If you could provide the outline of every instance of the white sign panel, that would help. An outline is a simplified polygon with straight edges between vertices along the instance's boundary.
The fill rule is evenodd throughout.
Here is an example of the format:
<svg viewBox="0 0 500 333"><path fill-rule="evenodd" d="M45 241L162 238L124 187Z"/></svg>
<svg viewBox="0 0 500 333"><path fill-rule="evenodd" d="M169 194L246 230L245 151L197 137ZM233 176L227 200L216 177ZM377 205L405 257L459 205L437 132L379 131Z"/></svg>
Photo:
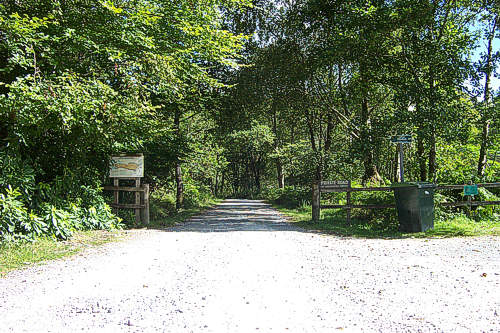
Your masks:
<svg viewBox="0 0 500 333"><path fill-rule="evenodd" d="M110 171L110 178L127 178L144 177L144 157L141 153L141 155L136 155L112 156L111 160Z"/></svg>
<svg viewBox="0 0 500 333"><path fill-rule="evenodd" d="M322 187L348 187L349 185L349 181L345 180L339 180L335 181L322 181L321 184Z"/></svg>

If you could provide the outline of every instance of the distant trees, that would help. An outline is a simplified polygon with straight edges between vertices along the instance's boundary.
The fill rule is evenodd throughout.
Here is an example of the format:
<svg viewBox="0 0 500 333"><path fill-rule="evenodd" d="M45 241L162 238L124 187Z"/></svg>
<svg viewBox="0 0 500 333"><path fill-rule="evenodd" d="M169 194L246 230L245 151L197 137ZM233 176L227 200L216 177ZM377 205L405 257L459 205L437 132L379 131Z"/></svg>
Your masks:
<svg viewBox="0 0 500 333"><path fill-rule="evenodd" d="M397 155L387 139L393 134L412 133L415 141L407 155L409 164L407 171L414 180L447 181L446 175L439 171L447 161L437 157L440 145L467 146L474 141L478 150L469 152L466 168L470 169L479 157L478 176L482 180L499 180L498 164L490 163L490 169L482 173L479 169L485 165L487 146L494 151L499 149L497 141L488 137L490 123L498 114L492 103L489 81L494 70L495 51L485 52L480 65L474 70L470 54L483 41L493 41L496 35L496 10L493 2L443 1L331 1L302 0L293 2L283 1L268 2L267 17L260 17L253 44L248 50L252 66L241 69L229 78L236 87L229 92L226 116L234 115L234 125L227 132L249 125L248 115L271 128L275 137L273 146L275 167L268 166L268 182L283 187L283 176L287 184L307 184L311 181L327 178L347 178L370 182L394 181L397 176ZM483 85L480 104L466 94L476 73ZM299 167L293 155L307 156ZM475 30L479 25L485 32L480 37ZM464 171L464 182L469 173Z"/></svg>
<svg viewBox="0 0 500 333"><path fill-rule="evenodd" d="M267 186L306 185L312 181L329 178L357 179L363 182L394 182L398 168L395 148L387 141L391 134L411 133L416 141L407 152L409 173L412 179L446 181L447 160L452 148L466 149L478 179L498 180L498 163L488 163L488 154L499 150L497 93L491 89L498 56L494 41L498 36L498 7L494 1L382 1L257 0L211 1L123 0L7 1L0 3L0 133L2 156L15 156L32 167L36 183L65 184L65 194L76 197L81 195L80 183L97 187L105 180L110 153L140 151L146 154L147 178L175 193L176 208L181 208L188 192L195 193L199 189L219 195L256 193ZM482 42L486 44L479 62L472 63L470 53ZM464 180L470 180L469 160L463 171Z"/></svg>

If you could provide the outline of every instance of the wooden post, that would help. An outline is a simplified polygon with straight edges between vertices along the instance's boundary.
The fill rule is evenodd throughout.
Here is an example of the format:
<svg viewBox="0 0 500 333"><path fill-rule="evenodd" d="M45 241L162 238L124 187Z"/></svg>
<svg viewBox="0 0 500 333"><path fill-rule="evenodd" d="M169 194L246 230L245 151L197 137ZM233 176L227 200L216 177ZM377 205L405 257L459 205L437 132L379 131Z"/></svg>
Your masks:
<svg viewBox="0 0 500 333"><path fill-rule="evenodd" d="M467 217L470 217L471 215L471 209L472 211L471 207L472 207L471 203L472 199L472 195L468 195L467 198L467 202L466 213ZM474 182L470 181L469 184L472 185L473 183Z"/></svg>
<svg viewBox="0 0 500 333"><path fill-rule="evenodd" d="M113 192L114 196L114 200L113 203L115 204L119 204L119 192L118 190L114 190ZM118 187L119 185L119 178L113 178L113 185L114 187ZM114 214L117 214L118 212L118 208L114 208L113 210Z"/></svg>
<svg viewBox="0 0 500 333"><path fill-rule="evenodd" d="M135 221L136 223L140 223L141 221L141 210L140 208L136 208L135 211ZM140 192L135 192L135 203L136 205L140 205L141 203L141 196ZM135 180L135 187L140 187L141 179L140 177L136 177Z"/></svg>
<svg viewBox="0 0 500 333"><path fill-rule="evenodd" d="M312 220L316 222L319 221L320 217L320 184L318 183L313 183L312 188Z"/></svg>
<svg viewBox="0 0 500 333"><path fill-rule="evenodd" d="M347 201L346 203L348 207L347 208L346 214L347 222L350 227L351 223L351 186L351 182L349 179L348 183L347 192L346 198L347 196Z"/></svg>
<svg viewBox="0 0 500 333"><path fill-rule="evenodd" d="M144 207L142 211L143 211L143 223L145 224L149 224L150 221L149 216L149 184L145 184L143 185L144 189L143 195L144 197Z"/></svg>

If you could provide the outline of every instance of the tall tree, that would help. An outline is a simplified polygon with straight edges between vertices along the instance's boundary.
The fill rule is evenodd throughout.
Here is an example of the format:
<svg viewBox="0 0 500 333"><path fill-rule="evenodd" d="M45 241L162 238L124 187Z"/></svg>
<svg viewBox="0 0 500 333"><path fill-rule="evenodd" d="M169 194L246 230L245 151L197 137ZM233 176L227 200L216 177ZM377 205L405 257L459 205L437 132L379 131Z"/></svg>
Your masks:
<svg viewBox="0 0 500 333"><path fill-rule="evenodd" d="M482 19L485 24L484 31L485 29L486 51L483 55L479 70L483 75L484 81L484 85L482 97L481 117L480 122L482 129L481 133L480 148L477 171L478 176L482 178L484 175L487 158L487 154L489 143L490 127L494 110L492 102L491 83L492 76L498 59L497 55L498 51L495 53L493 49L493 43L497 35L496 33L499 28L499 8L495 1L486 1L484 5L484 12L480 14Z"/></svg>

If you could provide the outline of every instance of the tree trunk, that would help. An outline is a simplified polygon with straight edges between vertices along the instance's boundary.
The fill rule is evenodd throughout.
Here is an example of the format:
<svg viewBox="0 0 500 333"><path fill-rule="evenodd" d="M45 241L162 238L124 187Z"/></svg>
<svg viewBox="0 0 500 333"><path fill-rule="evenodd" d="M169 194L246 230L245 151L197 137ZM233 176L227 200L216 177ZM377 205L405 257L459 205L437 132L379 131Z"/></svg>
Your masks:
<svg viewBox="0 0 500 333"><path fill-rule="evenodd" d="M370 131L371 126L368 105L368 101L366 97L362 99L361 110L362 127L360 135L362 150L362 156L364 168L364 173L362 181L364 185L365 184L370 181L379 182L381 179L376 166L374 163L373 154L373 148Z"/></svg>
<svg viewBox="0 0 500 333"><path fill-rule="evenodd" d="M183 199L184 195L183 190L182 171L180 162L177 162L176 165L175 175L177 192L176 193L176 209L179 210L183 205Z"/></svg>
<svg viewBox="0 0 500 333"><path fill-rule="evenodd" d="M176 162L175 174L176 186L176 209L179 210L183 205L183 200L184 196L183 189L183 182L182 175L181 162L179 157L177 157ZM180 109L176 108L174 116L174 128L176 132L177 138L180 138Z"/></svg>
<svg viewBox="0 0 500 333"><path fill-rule="evenodd" d="M495 36L495 32L497 23L497 16L495 16L492 29L488 37L487 57L486 66L484 73L485 77L485 83L483 97L483 108L481 118L482 128L480 153L478 163L477 173L479 177L483 177L484 175L487 158L487 153L489 137L489 132L490 124L491 120L489 116L490 98L490 84L492 72L492 44Z"/></svg>
<svg viewBox="0 0 500 333"><path fill-rule="evenodd" d="M220 172L216 171L215 176L215 181L213 195L216 197L218 197L219 191L219 173Z"/></svg>
<svg viewBox="0 0 500 333"><path fill-rule="evenodd" d="M427 174L426 159L425 155L424 144L423 130L424 129L420 128L417 133L417 157L419 165L419 169L420 179L422 181L426 181L427 179Z"/></svg>
<svg viewBox="0 0 500 333"><path fill-rule="evenodd" d="M435 122L437 117L434 111L434 108L436 104L435 92L435 88L434 77L432 67L429 76L429 86L430 98L428 107L430 108L429 112L430 118L432 121L430 125L429 147L428 164L428 179L431 181L435 181L436 171L436 126Z"/></svg>
<svg viewBox="0 0 500 333"><path fill-rule="evenodd" d="M324 148L325 153L326 153L330 150L332 143L332 137L331 133L333 129L334 125L333 122L333 118L331 114L328 114L327 118L327 122L326 137Z"/></svg>
<svg viewBox="0 0 500 333"><path fill-rule="evenodd" d="M435 181L436 173L436 140L435 127L432 125L429 143L430 144L429 157L428 164L429 162L428 170L429 181Z"/></svg>
<svg viewBox="0 0 500 333"><path fill-rule="evenodd" d="M277 157L275 162L276 162L277 179L279 188L284 188L284 177L282 165L281 161L279 157ZM274 145L275 151L279 148L279 142L277 128L277 115L273 105L273 132L275 137L274 141Z"/></svg>
<svg viewBox="0 0 500 333"><path fill-rule="evenodd" d="M284 188L284 177L285 179L283 172L282 166L280 162L278 161L276 166L277 168L278 187L280 188Z"/></svg>

